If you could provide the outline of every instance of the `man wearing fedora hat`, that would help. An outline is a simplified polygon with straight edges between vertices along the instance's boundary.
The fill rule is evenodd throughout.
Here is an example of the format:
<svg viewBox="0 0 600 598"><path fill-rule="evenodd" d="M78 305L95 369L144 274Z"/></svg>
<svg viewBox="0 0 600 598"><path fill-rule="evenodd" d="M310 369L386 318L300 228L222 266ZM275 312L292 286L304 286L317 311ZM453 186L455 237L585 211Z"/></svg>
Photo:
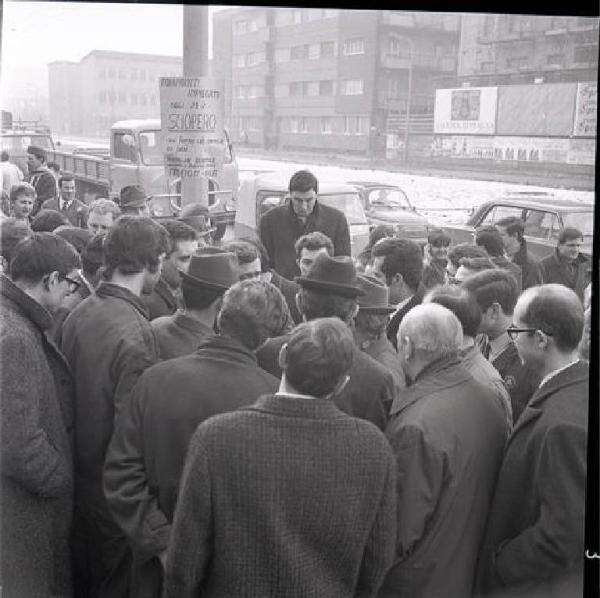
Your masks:
<svg viewBox="0 0 600 598"><path fill-rule="evenodd" d="M352 258L345 256L332 257L325 253L321 253L315 259L314 263L306 276L296 277L296 282L301 286L297 298L298 308L305 322L320 317L337 317L350 326L359 309L357 298L365 293L358 283L356 269ZM387 408L393 401L396 394L393 377L390 371L355 346L353 366L348 384L333 399L337 406L346 413L368 420L383 429L387 420ZM281 378L281 370L278 360L279 351L288 338L288 335L270 339L257 351L258 361L262 368Z"/></svg>
<svg viewBox="0 0 600 598"><path fill-rule="evenodd" d="M142 374L122 415L116 423L116 429L108 449L104 472L104 492L117 522L126 535L134 552L132 597L152 598L161 596L162 568L178 491L179 482L190 438L199 424L210 417L252 404L260 395L275 393L279 380L258 367L254 351L279 326L285 301L279 290L264 281L248 280L236 283L225 293L218 317L219 334L206 337L193 354L158 363ZM194 262L193 274L207 276L197 270Z"/></svg>
<svg viewBox="0 0 600 598"><path fill-rule="evenodd" d="M149 208L147 203L150 198L145 192L141 186L137 185L130 185L122 188L120 192L119 204L122 214L138 216L150 216Z"/></svg>
<svg viewBox="0 0 600 598"><path fill-rule="evenodd" d="M199 203L192 203L184 205L177 219L184 222L192 227L196 231L200 245L213 245L213 240L212 235L217 231L216 227L212 226L210 219L208 208Z"/></svg>
<svg viewBox="0 0 600 598"><path fill-rule="evenodd" d="M27 149L27 162L29 174L27 181L35 188L36 194L36 200L31 215L34 216L39 210L45 201L51 199L56 199L58 195L57 185L54 176L46 165L47 154L44 148L34 145L30 145Z"/></svg>
<svg viewBox="0 0 600 598"><path fill-rule="evenodd" d="M158 344L160 356L163 360L170 359L193 353L204 338L214 333L213 326L224 293L238 280L237 259L233 254L222 251L214 252L205 252L201 249L199 254L192 255L187 272L181 271L181 289L185 305L172 315L157 318L151 322Z"/></svg>
<svg viewBox="0 0 600 598"><path fill-rule="evenodd" d="M406 385L406 380L396 350L387 337L386 329L390 313L394 312L396 308L389 304L389 289L375 277L364 275L358 275L358 283L366 294L358 297L359 312L354 319L354 329L356 342L361 350L387 368L393 374L397 395Z"/></svg>

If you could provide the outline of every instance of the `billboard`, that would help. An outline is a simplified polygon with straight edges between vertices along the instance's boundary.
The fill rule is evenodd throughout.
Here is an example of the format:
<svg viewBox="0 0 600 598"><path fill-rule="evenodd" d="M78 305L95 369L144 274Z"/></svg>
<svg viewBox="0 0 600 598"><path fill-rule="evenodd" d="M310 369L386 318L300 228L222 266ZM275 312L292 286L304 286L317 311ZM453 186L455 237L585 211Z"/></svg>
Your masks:
<svg viewBox="0 0 600 598"><path fill-rule="evenodd" d="M446 157L468 159L494 159L494 138L481 136L453 136L434 136L431 148L431 155L434 157Z"/></svg>
<svg viewBox="0 0 600 598"><path fill-rule="evenodd" d="M482 87L480 88L437 89L436 93L434 117L434 134L483 134L490 135L495 133L496 108L498 87Z"/></svg>
<svg viewBox="0 0 600 598"><path fill-rule="evenodd" d="M577 84L576 101L573 135L580 136L595 137L597 128L597 82L584 82Z"/></svg>
<svg viewBox="0 0 600 598"><path fill-rule="evenodd" d="M566 163L569 150L569 139L557 139L533 137L507 137L499 136L494 139L494 158L498 160Z"/></svg>

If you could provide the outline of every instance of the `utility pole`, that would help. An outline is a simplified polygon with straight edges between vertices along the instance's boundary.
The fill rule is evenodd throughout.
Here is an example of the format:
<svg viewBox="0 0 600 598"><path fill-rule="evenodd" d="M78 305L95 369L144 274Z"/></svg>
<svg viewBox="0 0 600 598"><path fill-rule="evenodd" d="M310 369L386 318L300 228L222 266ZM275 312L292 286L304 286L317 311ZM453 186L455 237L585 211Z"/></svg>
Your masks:
<svg viewBox="0 0 600 598"><path fill-rule="evenodd" d="M208 76L208 5L192 5L184 4L183 9L183 77L199 77ZM203 176L198 177L182 177L181 184L182 195L181 206L191 203L200 203L205 206L209 206L208 185L208 179Z"/></svg>

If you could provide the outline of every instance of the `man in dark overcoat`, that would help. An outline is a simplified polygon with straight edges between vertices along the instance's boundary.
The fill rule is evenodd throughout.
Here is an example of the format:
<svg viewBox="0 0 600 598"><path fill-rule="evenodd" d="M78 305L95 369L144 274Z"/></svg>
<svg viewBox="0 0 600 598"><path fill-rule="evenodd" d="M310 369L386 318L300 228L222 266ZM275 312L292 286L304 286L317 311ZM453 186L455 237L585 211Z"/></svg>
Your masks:
<svg viewBox="0 0 600 598"><path fill-rule="evenodd" d="M27 146L27 159L28 173L27 182L34 187L36 195L34 206L29 216L34 217L41 208L42 204L47 200L56 198L58 194L56 179L46 164L47 158L47 153L44 148L34 145Z"/></svg>
<svg viewBox="0 0 600 598"><path fill-rule="evenodd" d="M267 282L245 281L234 284L224 297L218 320L220 335L207 336L194 354L158 363L143 373L134 390L131 399L118 422L107 455L104 472L104 487L107 500L115 519L127 536L135 554L132 596L146 598L161 597L162 567L177 497L179 481L189 441L198 424L212 416L250 404L261 395L275 392L278 380L257 366L254 350L271 334L271 329L282 316L285 300L279 291Z"/></svg>
<svg viewBox="0 0 600 598"><path fill-rule="evenodd" d="M589 259L579 251L583 242L583 235L580 230L570 227L560 230L556 249L552 254L541 260L540 265L543 282L563 284L574 291L583 303L585 287L589 284L591 276L591 264Z"/></svg>
<svg viewBox="0 0 600 598"><path fill-rule="evenodd" d="M41 209L46 209L58 211L66 217L73 226L81 228L86 228L89 209L86 205L76 197L76 184L72 175L62 175L58 180L59 196L56 198L48 199L42 204Z"/></svg>
<svg viewBox="0 0 600 598"><path fill-rule="evenodd" d="M296 261L295 243L301 236L314 231L320 231L329 237L333 243L335 255L351 255L350 233L345 215L338 209L318 203L318 179L308 170L300 170L292 176L289 183L289 201L284 205L273 208L263 215L259 223L259 236L267 250L273 269L284 278L291 280L301 272Z"/></svg>
<svg viewBox="0 0 600 598"><path fill-rule="evenodd" d="M306 276L296 278L300 288L297 300L299 310L306 322L319 317L337 317L350 326L358 310L357 297L365 293L358 284L356 271L352 258L345 256L330 257L326 252L317 256L313 265ZM394 382L391 372L386 368L355 346L355 353L349 383L332 399L339 409L351 415L369 420L383 430L387 421L387 413L396 395ZM278 358L280 349L287 340L287 335L268 340L257 352L257 358L260 366L279 378L283 375Z"/></svg>
<svg viewBox="0 0 600 598"><path fill-rule="evenodd" d="M169 248L168 234L162 226L146 217L122 216L107 234L103 246L106 270L105 277L93 294L79 304L64 321L61 346L72 368L75 379L75 479L74 550L76 561L76 595L128 597L131 557L125 538L108 511L102 487L102 473L106 451L117 421L135 383L144 370L159 360L155 339L140 297L143 290L152 288L160 276L162 262Z"/></svg>
<svg viewBox="0 0 600 598"><path fill-rule="evenodd" d="M1 421L0 447L1 469L1 536L2 540L0 585L6 597L41 598L72 595L68 538L72 510L73 472L71 444L72 420L72 381L69 366L48 333L52 323L52 313L59 307L65 296L76 289L75 277L80 264L79 255L66 241L50 233L36 233L18 243L10 264L10 277L0 274L0 358L2 365L0 381Z"/></svg>
<svg viewBox="0 0 600 598"><path fill-rule="evenodd" d="M581 595L584 553L584 532L589 365L580 359L577 348L583 333L584 319L583 305L575 293L562 285L550 284L532 288L521 295L515 308L514 325L509 331L525 364L535 369L543 379L518 421L507 446L492 504L478 567L477 594L483 596L500 594L554 597Z"/></svg>
<svg viewBox="0 0 600 598"><path fill-rule="evenodd" d="M393 557L396 536L395 519L396 509L394 456L383 435L374 425L338 411L331 399L346 382L355 352L351 331L337 318L324 318L301 324L294 330L278 356L284 373L277 393L262 396L252 405L203 421L191 440L169 543L165 580L165 598L244 596L248 598L280 597L284 598L375 596Z"/></svg>
<svg viewBox="0 0 600 598"><path fill-rule="evenodd" d="M386 577L380 597L461 598L471 596L479 547L506 439L504 416L489 388L478 383L466 370L457 356L462 343L462 327L456 316L442 305L430 303L414 307L404 318L398 331L398 351L406 375L412 382L393 405L386 433L396 457L398 477L398 535L396 561Z"/></svg>

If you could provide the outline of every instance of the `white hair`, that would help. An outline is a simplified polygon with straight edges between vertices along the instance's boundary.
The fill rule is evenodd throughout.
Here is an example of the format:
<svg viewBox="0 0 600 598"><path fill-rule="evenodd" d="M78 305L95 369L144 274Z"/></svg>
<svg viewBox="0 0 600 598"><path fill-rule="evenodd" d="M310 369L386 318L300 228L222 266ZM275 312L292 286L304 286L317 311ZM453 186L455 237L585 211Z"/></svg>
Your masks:
<svg viewBox="0 0 600 598"><path fill-rule="evenodd" d="M402 338L408 337L415 349L427 354L432 360L449 356L455 353L462 347L463 341L462 327L459 320L450 310L436 303L428 303L414 307L404 317L400 325L398 333L398 345L400 346Z"/></svg>

